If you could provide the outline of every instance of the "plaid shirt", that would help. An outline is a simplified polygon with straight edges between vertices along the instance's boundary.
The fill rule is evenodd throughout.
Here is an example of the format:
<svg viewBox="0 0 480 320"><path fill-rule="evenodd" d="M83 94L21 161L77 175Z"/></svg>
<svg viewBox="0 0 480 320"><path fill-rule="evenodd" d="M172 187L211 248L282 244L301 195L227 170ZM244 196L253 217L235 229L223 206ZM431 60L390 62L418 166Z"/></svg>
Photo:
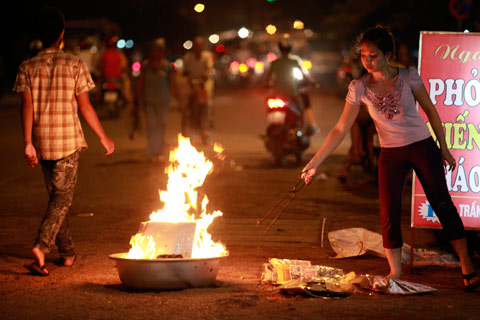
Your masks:
<svg viewBox="0 0 480 320"><path fill-rule="evenodd" d="M32 137L33 144L36 148L38 158L45 160L58 160L78 151L85 150L87 146L78 114L78 107L76 96L91 89L95 86L85 63L78 57L65 53L60 50L48 49L42 51L34 57L25 61L20 65L13 90L18 93L27 91L31 93L34 111Z"/></svg>

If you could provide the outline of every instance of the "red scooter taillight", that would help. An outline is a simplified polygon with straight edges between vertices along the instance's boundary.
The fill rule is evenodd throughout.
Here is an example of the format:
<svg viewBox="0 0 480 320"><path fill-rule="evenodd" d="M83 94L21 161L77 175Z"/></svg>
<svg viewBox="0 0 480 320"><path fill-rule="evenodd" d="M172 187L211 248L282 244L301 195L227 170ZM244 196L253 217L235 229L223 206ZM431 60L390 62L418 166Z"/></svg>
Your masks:
<svg viewBox="0 0 480 320"><path fill-rule="evenodd" d="M116 86L115 82L111 81L108 81L106 85L106 89L109 90L111 90L112 91L117 89L117 84Z"/></svg>
<svg viewBox="0 0 480 320"><path fill-rule="evenodd" d="M271 109L279 109L285 107L286 102L283 100L279 98L269 98L267 101L268 107Z"/></svg>

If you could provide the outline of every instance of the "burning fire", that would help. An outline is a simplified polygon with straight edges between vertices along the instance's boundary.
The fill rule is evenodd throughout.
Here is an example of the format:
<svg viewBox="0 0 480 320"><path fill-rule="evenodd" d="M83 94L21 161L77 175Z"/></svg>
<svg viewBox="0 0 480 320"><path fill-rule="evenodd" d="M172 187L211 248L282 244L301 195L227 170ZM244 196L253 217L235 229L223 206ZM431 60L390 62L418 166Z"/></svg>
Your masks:
<svg viewBox="0 0 480 320"><path fill-rule="evenodd" d="M151 214L149 222L159 222L175 224L188 223L195 223L195 229L191 251L191 258L208 258L228 255L226 248L220 243L215 243L206 230L215 218L223 215L222 211L215 211L211 214L207 213L208 199L206 195L199 196L196 189L202 186L207 175L213 171L213 163L204 157L203 152L199 153L191 144L189 139L178 135L178 148L171 151L169 159L167 191L160 190L160 199L164 207ZM154 236L139 232L130 239L131 248L125 258L136 259L156 259L163 244L155 242ZM171 255L175 252L167 252ZM219 149L214 151L221 152Z"/></svg>

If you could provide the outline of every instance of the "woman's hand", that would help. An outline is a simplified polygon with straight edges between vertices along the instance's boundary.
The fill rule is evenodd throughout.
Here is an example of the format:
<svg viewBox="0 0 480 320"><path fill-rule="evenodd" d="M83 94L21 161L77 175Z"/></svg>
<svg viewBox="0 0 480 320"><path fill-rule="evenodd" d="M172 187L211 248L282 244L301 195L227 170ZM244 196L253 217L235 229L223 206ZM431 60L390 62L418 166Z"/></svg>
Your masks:
<svg viewBox="0 0 480 320"><path fill-rule="evenodd" d="M302 170L301 179L303 179L304 180L306 185L310 184L316 172L316 167L312 167L310 164L306 164L308 165Z"/></svg>
<svg viewBox="0 0 480 320"><path fill-rule="evenodd" d="M449 170L452 171L456 168L456 161L451 154L448 149L442 149L441 151L443 160L449 165Z"/></svg>

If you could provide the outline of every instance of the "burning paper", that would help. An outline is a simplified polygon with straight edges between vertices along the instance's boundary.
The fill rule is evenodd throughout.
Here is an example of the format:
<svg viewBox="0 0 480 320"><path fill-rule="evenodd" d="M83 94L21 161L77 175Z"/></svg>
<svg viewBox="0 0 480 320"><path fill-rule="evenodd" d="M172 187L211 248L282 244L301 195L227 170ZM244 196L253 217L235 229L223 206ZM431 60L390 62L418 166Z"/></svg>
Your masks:
<svg viewBox="0 0 480 320"><path fill-rule="evenodd" d="M207 175L213 171L213 163L205 158L204 154L199 152L190 144L190 140L179 135L178 140L178 148L170 152L170 163L167 171L168 177L167 190L160 191L160 199L164 206L150 215L150 220L141 224L139 232L131 238L130 243L132 247L125 258L138 259L155 259L159 256L166 255L180 255L185 258L208 258L228 255L226 248L220 243L215 243L207 231L214 218L221 216L223 212L217 211L207 213L208 199L206 195L199 196L197 189L202 186Z"/></svg>

